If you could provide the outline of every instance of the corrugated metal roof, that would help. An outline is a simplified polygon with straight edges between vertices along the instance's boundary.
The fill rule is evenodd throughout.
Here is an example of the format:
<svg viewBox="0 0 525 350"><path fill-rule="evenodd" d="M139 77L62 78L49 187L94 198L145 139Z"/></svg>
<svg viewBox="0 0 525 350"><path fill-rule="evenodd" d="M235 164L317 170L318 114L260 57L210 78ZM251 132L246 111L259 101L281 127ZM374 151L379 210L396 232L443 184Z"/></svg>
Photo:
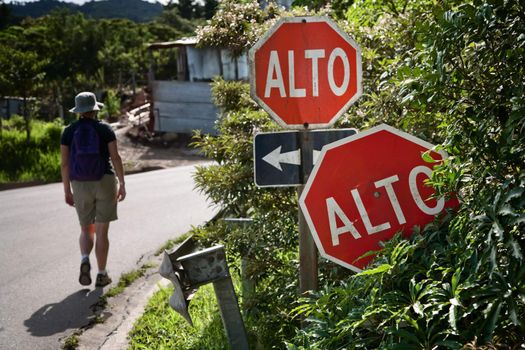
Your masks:
<svg viewBox="0 0 525 350"><path fill-rule="evenodd" d="M157 49L170 48L180 46L192 46L196 45L198 41L196 37L185 37L175 41L151 43L147 45L148 50L149 49Z"/></svg>

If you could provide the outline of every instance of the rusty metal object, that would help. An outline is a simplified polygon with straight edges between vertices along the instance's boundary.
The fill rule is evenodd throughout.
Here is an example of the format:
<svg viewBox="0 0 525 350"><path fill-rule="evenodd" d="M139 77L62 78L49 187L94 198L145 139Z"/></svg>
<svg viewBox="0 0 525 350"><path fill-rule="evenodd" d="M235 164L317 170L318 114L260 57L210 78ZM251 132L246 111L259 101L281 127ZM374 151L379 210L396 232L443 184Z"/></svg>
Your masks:
<svg viewBox="0 0 525 350"><path fill-rule="evenodd" d="M190 238L184 242L171 253L165 251L163 261L159 270L160 274L171 281L174 286L174 291L170 298L170 306L179 313L193 326L188 310L188 305L191 298L200 286L209 283L213 284L226 334L232 349L249 349L245 328L240 312L237 299L227 264L225 251L221 244L210 248L199 250L195 241Z"/></svg>

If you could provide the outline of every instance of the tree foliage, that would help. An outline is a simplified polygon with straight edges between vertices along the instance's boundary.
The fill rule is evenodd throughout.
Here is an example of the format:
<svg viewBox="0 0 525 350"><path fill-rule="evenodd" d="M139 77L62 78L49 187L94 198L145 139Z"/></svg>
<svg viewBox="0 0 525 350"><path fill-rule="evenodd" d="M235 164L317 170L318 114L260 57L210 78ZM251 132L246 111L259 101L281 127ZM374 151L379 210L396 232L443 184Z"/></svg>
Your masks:
<svg viewBox="0 0 525 350"><path fill-rule="evenodd" d="M165 6L171 10L175 10L179 13L182 18L189 20L198 18L209 19L213 16L215 12L218 5L218 1L216 0L197 1L191 0L180 0L176 1L172 0Z"/></svg>
<svg viewBox="0 0 525 350"><path fill-rule="evenodd" d="M32 103L22 103L22 113L25 121L26 143L33 148L33 156L49 153L46 162L46 169L41 175L36 171L32 171L33 164L41 161L27 156L31 151L25 145L22 151L12 152L7 157L3 151L4 165L11 167L5 170L1 181L32 180L54 180L59 176L58 159L55 151L33 141L32 130L34 118L51 121L60 116L64 116L63 121L67 123L74 115L64 113L72 104L77 93L84 90L96 91L107 106L100 115L108 118L120 113L120 105L122 94L116 95L115 91L122 91L146 83L145 79L149 64L146 52L146 44L158 41L175 40L183 36L193 34L196 23L182 18L178 15L166 12L157 20L146 23L137 23L127 19L92 19L78 12L73 13L56 1L47 1L31 4L46 11L51 7L63 7L38 18L15 19L10 12L10 8L0 0L0 102L7 96L19 97ZM10 130L4 130L10 126L0 120L0 148L9 149L19 141L18 133L15 139ZM92 8L111 4L93 3ZM111 1L123 5L123 0ZM154 56L153 61L164 62Z"/></svg>
<svg viewBox="0 0 525 350"><path fill-rule="evenodd" d="M125 19L107 19L97 20L85 17L82 13L71 13L66 9L61 9L39 18L27 18L18 25L12 25L0 30L0 47L4 58L8 52L23 52L24 56L7 62L15 67L31 65L31 58L40 64L32 65L33 77L43 77L34 81L30 89L23 85L23 81L9 76L9 70L0 70L0 79L3 95L15 96L25 92L51 106L46 113L52 114L47 118L52 119L59 115L58 108L66 101L72 101L76 93L81 90L89 90L102 91L108 88L120 88L133 79L144 84L148 66L146 51L146 44L151 42L173 40L193 33L196 24L182 19L176 14L165 13L157 21L146 23L138 23Z"/></svg>
<svg viewBox="0 0 525 350"><path fill-rule="evenodd" d="M0 145L0 183L11 183L21 181L36 181L47 182L60 180L60 147L58 141L62 130L61 121L57 120L51 123L34 120L30 120L32 132L29 140L27 140L26 130L27 122L23 117L14 115L9 121L3 121L3 129Z"/></svg>

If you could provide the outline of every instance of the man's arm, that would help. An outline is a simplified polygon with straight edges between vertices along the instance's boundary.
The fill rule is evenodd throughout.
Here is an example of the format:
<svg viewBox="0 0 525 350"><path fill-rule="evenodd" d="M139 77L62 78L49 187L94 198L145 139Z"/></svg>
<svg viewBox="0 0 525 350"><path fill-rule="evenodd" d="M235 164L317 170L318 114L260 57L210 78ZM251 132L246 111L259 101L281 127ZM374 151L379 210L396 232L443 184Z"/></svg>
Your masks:
<svg viewBox="0 0 525 350"><path fill-rule="evenodd" d="M119 181L119 188L117 197L119 201L125 200L126 194L124 176L124 170L122 160L119 154L117 146L117 140L108 143L108 148L110 157L118 179Z"/></svg>
<svg viewBox="0 0 525 350"><path fill-rule="evenodd" d="M69 206L74 206L74 202L70 184L69 171L69 147L65 145L61 145L60 149L61 151L61 174L64 191L65 197L65 201Z"/></svg>

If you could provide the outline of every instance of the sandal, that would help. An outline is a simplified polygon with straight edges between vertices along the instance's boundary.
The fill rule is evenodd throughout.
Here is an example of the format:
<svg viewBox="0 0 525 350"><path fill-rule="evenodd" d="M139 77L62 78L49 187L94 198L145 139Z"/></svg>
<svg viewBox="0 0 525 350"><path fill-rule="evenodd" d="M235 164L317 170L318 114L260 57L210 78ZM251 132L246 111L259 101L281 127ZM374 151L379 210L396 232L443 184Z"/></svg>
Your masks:
<svg viewBox="0 0 525 350"><path fill-rule="evenodd" d="M95 286L98 287L103 287L111 283L112 281L112 279L106 274L102 274L98 273L96 278L96 282Z"/></svg>
<svg viewBox="0 0 525 350"><path fill-rule="evenodd" d="M79 284L86 286L91 284L92 282L91 278L90 273L91 266L90 265L89 260L86 260L81 263L80 268Z"/></svg>

